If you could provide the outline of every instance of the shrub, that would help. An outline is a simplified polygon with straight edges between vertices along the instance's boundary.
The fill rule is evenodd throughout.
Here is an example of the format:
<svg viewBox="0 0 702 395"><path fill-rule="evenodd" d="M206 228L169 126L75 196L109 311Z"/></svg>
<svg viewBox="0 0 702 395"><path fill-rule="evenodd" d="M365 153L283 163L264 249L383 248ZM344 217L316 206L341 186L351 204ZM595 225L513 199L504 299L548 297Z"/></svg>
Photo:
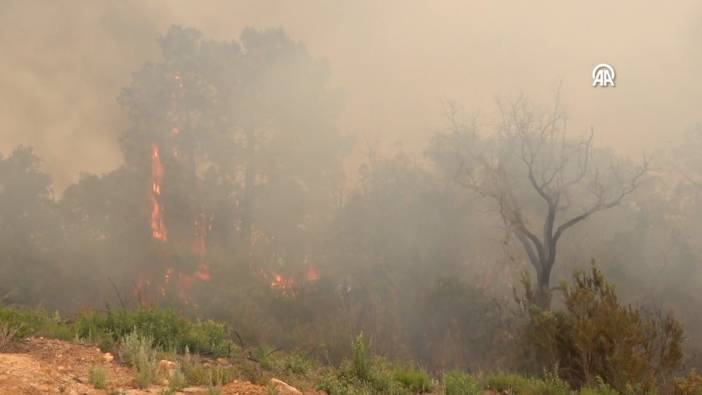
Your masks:
<svg viewBox="0 0 702 395"><path fill-rule="evenodd" d="M173 372L169 378L168 383L168 389L174 392L179 391L186 387L187 383L186 378L181 367L179 365Z"/></svg>
<svg viewBox="0 0 702 395"><path fill-rule="evenodd" d="M9 346L15 339L16 334L18 329L12 327L8 324L4 324L0 324L0 352L6 351Z"/></svg>
<svg viewBox="0 0 702 395"><path fill-rule="evenodd" d="M457 370L447 372L443 376L444 395L478 395L482 392L479 385L476 382L470 375Z"/></svg>
<svg viewBox="0 0 702 395"><path fill-rule="evenodd" d="M622 305L618 299L613 286L608 283L600 271L593 266L590 272L576 272L572 284L564 284L565 307L564 311L544 311L530 305L530 320L525 332L526 362L534 372L534 367L541 369L556 366L558 375L575 387L595 384L598 377L618 391L647 392L666 382L680 363L682 356L681 348L682 336L681 326L672 316L652 315L640 309Z"/></svg>
<svg viewBox="0 0 702 395"><path fill-rule="evenodd" d="M362 333L352 342L352 372L355 377L363 381L368 381L372 378L371 374L373 361L369 343L364 338Z"/></svg>
<svg viewBox="0 0 702 395"><path fill-rule="evenodd" d="M89 383L97 389L105 389L107 386L107 373L105 369L101 366L92 366L89 371Z"/></svg>
<svg viewBox="0 0 702 395"><path fill-rule="evenodd" d="M92 311L85 312L79 316L75 324L75 329L78 336L96 343L101 343L106 337L116 341L133 331L151 337L154 342L154 347L165 350L173 349L183 353L186 347L191 351L214 356L227 356L231 351L232 345L227 336L227 330L226 325L209 320L205 321L192 321L172 309L138 307L136 310L112 309L106 312Z"/></svg>
<svg viewBox="0 0 702 395"><path fill-rule="evenodd" d="M43 310L37 309L7 307L0 305L0 323L12 328L15 332L13 337L17 339L21 339L31 335L43 335L65 339L69 339L73 337L73 332L69 325L62 321L60 317L57 313L51 314Z"/></svg>
<svg viewBox="0 0 702 395"><path fill-rule="evenodd" d="M581 395L620 395L620 393L602 381L602 379L598 377L598 383L596 387L583 388L576 394ZM651 392L651 395L655 395L655 392Z"/></svg>
<svg viewBox="0 0 702 395"><path fill-rule="evenodd" d="M423 370L414 368L396 368L392 375L393 379L403 387L415 393L422 393L429 392L432 387L432 380L429 374Z"/></svg>
<svg viewBox="0 0 702 395"><path fill-rule="evenodd" d="M279 369L287 373L298 375L305 375L309 373L312 369L313 365L310 359L306 355L299 353L293 353L284 356L281 360Z"/></svg>
<svg viewBox="0 0 702 395"><path fill-rule="evenodd" d="M156 357L156 353L153 347L153 338L140 335L138 332L134 331L124 336L120 344L120 357L136 370L136 380L140 388L146 388L153 382L156 377L157 372Z"/></svg>
<svg viewBox="0 0 702 395"><path fill-rule="evenodd" d="M204 365L195 357L191 356L187 351L181 362L181 369L187 383L191 385L207 385L217 387L224 385L231 381L234 376L233 370L234 369L215 365Z"/></svg>
<svg viewBox="0 0 702 395"><path fill-rule="evenodd" d="M530 384L530 380L520 375L516 374L501 372L496 372L489 375L486 381L488 389L501 393L517 393L521 394L527 390Z"/></svg>
<svg viewBox="0 0 702 395"><path fill-rule="evenodd" d="M569 384L558 377L557 374L547 373L542 380L529 380L528 393L535 395L571 395L571 390Z"/></svg>

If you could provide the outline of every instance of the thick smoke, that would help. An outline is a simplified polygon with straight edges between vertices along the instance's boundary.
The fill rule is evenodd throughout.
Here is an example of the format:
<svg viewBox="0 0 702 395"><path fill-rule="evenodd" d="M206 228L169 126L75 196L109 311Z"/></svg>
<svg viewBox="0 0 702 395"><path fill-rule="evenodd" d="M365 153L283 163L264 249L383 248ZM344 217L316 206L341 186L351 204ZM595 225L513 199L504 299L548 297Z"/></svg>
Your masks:
<svg viewBox="0 0 702 395"><path fill-rule="evenodd" d="M689 0L654 7L637 1L560 3L541 1L510 5L491 1L408 2L404 1L300 2L82 1L44 4L7 0L0 3L0 153L0 302L39 305L71 313L86 305L162 304L229 322L248 340L312 349L328 360L340 360L359 331L377 340L379 352L418 359L432 368L489 366L499 360L508 311L523 272L535 277L548 305L549 288L595 259L626 301L678 310L687 328L691 350L702 347L699 288L701 182L699 112L699 3ZM605 62L617 68L617 88L594 89L590 78L592 66ZM551 232L583 213L556 243Z"/></svg>
<svg viewBox="0 0 702 395"><path fill-rule="evenodd" d="M44 4L5 0L0 6L0 38L4 54L0 60L0 115L3 119L1 149L4 153L20 143L34 145L45 161L43 167L54 176L58 193L83 172L105 172L122 162L116 138L126 119L114 99L139 65L159 58L156 37L174 23L195 27L211 38L231 40L247 26L284 28L292 37L305 43L313 54L328 59L332 80L346 92L347 104L339 125L393 150L400 144L416 152L439 124L442 100L457 100L472 110L492 111L495 98L524 92L546 101L560 84L572 130L596 127L598 141L634 157L680 138L689 125L697 120L699 85L700 50L693 39L700 34L696 22L702 10L697 2L689 0L647 6L638 1L559 3L543 1L507 5L487 0L468 2L378 2L367 0L332 4L324 1L294 2L260 1L255 3L218 1L194 4L188 1L127 2L81 1L68 4ZM619 84L615 90L592 90L589 82L591 68L601 61L613 64L619 73Z"/></svg>

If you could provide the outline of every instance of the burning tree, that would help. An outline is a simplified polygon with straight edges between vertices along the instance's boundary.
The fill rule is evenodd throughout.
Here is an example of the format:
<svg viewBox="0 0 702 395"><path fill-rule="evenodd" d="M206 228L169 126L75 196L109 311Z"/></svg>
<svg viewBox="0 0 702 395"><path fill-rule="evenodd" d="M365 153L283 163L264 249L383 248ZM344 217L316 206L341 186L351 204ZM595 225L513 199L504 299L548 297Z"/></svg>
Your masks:
<svg viewBox="0 0 702 395"><path fill-rule="evenodd" d="M126 165L144 187L149 213L148 227L155 245L155 271L144 276L152 281L159 276L163 295L170 284L177 281L181 290L195 281L208 281L210 277L208 249L216 241L219 252L234 248L239 251L228 256L246 256L250 271L262 275L273 288L288 289L297 281L278 272L293 261L300 267L295 273L301 282L311 270L319 278L308 251L309 234L331 218L332 198L342 179L341 157L345 144L334 125L337 107L336 99L327 86L326 65L310 57L303 45L290 40L281 30L257 31L249 28L242 33L241 43L205 41L197 30L174 27L160 40L164 61L147 65L137 73L118 99L130 116L130 126L121 137Z"/></svg>
<svg viewBox="0 0 702 395"><path fill-rule="evenodd" d="M468 124L459 120L456 107L449 107L448 116L451 131L435 136L430 154L438 164L451 173L454 180L464 187L493 202L509 235L513 235L520 244L537 275L536 303L542 307L549 308L551 291L550 286L552 270L556 261L558 243L568 230L596 213L617 206L637 189L648 169L647 161L628 169L620 163L610 163L605 167L593 145L593 133L583 138L572 138L567 134L566 118L557 101L551 113L540 113L522 97L507 105L500 105L501 121L496 135L482 140L477 134L477 123ZM540 222L540 230L533 225Z"/></svg>

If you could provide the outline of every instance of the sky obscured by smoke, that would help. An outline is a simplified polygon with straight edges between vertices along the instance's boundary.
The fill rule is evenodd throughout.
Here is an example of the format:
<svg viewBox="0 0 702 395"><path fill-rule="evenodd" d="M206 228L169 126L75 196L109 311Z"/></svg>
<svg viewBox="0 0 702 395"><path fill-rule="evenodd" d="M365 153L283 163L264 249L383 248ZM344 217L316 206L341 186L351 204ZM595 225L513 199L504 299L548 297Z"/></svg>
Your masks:
<svg viewBox="0 0 702 395"><path fill-rule="evenodd" d="M551 1L510 2L489 0L469 1L388 1L362 0L343 2L316 0L301 2L268 0L246 1L109 1L35 2L1 0L0 7L0 150L5 155L18 144L34 145L60 191L83 172L102 173L122 163L117 137L126 120L114 97L145 62L158 59L157 38L172 24L195 27L212 39L237 39L244 27L283 27L293 39L303 41L314 56L327 59L333 81L345 94L345 109L338 126L387 149L395 149L401 140L404 149L414 153L441 124L442 100L454 100L470 111L481 111L488 127L496 99L524 93L546 104L560 83L564 106L568 110L571 130L579 132L593 125L598 144L610 146L627 155L636 156L677 140L700 118L702 49L694 41L702 32L698 21L702 14L702 4L692 0L669 2L616 1L565 2ZM592 89L590 73L594 64L611 63L617 70L616 89Z"/></svg>

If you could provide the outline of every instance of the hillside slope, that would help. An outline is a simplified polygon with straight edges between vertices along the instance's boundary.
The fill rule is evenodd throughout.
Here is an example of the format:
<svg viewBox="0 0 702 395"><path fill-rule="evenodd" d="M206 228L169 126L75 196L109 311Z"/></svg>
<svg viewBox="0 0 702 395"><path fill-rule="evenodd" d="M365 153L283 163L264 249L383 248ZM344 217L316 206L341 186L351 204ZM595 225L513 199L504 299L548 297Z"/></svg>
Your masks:
<svg viewBox="0 0 702 395"><path fill-rule="evenodd" d="M19 343L8 353L0 353L0 395L45 394L158 394L165 390L166 386L154 385L144 390L138 388L135 381L134 372L130 369L115 362L111 354L102 352L94 346L77 344L60 340L30 337ZM264 395L268 393L266 388L246 382L234 380L222 387L221 394ZM107 388L103 390L96 389L89 381L90 370L96 366L103 366L107 379ZM208 394L209 389L204 387L188 387L177 393L194 394Z"/></svg>

